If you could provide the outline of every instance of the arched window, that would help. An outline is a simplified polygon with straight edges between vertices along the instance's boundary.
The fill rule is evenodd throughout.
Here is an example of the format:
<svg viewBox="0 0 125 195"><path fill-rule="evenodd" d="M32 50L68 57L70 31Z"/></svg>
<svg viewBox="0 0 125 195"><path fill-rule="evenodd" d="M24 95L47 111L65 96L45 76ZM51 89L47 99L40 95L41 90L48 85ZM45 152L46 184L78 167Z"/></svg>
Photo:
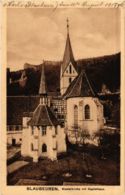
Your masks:
<svg viewBox="0 0 125 195"><path fill-rule="evenodd" d="M76 104L74 107L74 126L77 127L78 127L78 106Z"/></svg>
<svg viewBox="0 0 125 195"><path fill-rule="evenodd" d="M47 152L47 148L46 144L43 144L42 147L42 152Z"/></svg>
<svg viewBox="0 0 125 195"><path fill-rule="evenodd" d="M72 72L72 66L70 64L69 69L70 75Z"/></svg>
<svg viewBox="0 0 125 195"><path fill-rule="evenodd" d="M91 106L87 105L85 107L84 113L85 111L85 119L90 119L90 107Z"/></svg>

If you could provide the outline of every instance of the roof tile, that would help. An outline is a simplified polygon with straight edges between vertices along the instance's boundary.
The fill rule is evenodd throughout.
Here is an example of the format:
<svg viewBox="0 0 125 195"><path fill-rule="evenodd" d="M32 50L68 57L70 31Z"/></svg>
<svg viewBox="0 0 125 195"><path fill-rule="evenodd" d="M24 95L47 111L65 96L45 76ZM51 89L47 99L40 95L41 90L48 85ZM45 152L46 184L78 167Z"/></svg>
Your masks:
<svg viewBox="0 0 125 195"><path fill-rule="evenodd" d="M64 95L63 96L64 98L79 97L94 97L95 95L95 94L92 88L85 72L86 71L82 71L73 81L69 87L67 89Z"/></svg>
<svg viewBox="0 0 125 195"><path fill-rule="evenodd" d="M47 105L45 105L39 104L37 108L35 110L33 114L33 116L29 122L28 124L32 126L55 126L59 124L59 123L55 116Z"/></svg>

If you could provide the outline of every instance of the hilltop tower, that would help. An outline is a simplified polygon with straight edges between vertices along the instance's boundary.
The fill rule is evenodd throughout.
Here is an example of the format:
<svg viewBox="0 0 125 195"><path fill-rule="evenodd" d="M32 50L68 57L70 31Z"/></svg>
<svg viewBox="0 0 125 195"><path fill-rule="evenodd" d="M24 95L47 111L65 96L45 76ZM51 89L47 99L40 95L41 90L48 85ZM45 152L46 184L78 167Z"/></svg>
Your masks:
<svg viewBox="0 0 125 195"><path fill-rule="evenodd" d="M67 18L67 38L65 48L63 59L63 61L61 65L60 83L60 89L61 95L63 95L72 81L75 79L78 74L77 71L76 63L74 57L72 49L71 44L69 33L69 21Z"/></svg>

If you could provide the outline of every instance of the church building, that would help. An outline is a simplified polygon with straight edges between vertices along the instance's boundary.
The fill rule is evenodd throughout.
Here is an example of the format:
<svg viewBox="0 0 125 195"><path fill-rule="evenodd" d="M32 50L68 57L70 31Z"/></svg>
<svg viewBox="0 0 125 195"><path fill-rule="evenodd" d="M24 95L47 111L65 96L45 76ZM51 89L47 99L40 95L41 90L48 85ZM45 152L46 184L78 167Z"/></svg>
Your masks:
<svg viewBox="0 0 125 195"><path fill-rule="evenodd" d="M69 22L67 19L67 35L66 42L63 59L59 68L58 77L60 82L58 82L60 90L60 94L56 95L49 95L48 85L45 78L46 68L45 63L39 65L39 72L41 72L41 76L40 85L38 82L39 90L35 96L31 95L30 97L26 96L20 96L12 97L8 98L8 113L7 120L8 118L8 129L12 129L14 125L20 125L20 132L22 127L22 133L18 134L18 141L22 142L21 147L21 152L22 156L31 156L36 163L40 157L43 158L47 157L52 160L57 159L58 154L61 153L66 152L66 145L65 140L66 134L72 143L76 143L72 135L80 129L82 133L85 130L88 134L92 135L104 127L104 121L103 106L94 91L86 73L82 66L82 70L78 69L76 61L75 61L72 48L69 33ZM9 137L9 143L11 142L11 138L17 140L17 138L10 131L8 135ZM56 83L57 71L56 74L53 70L54 78L53 84L55 81Z"/></svg>
<svg viewBox="0 0 125 195"><path fill-rule="evenodd" d="M68 87L78 74L77 69L77 65L75 61L71 45L69 33L69 27L68 18L67 21L67 37L65 49L64 54L63 60L61 65L60 82L60 89L61 95L63 95Z"/></svg>
<svg viewBox="0 0 125 195"><path fill-rule="evenodd" d="M93 135L96 132L103 128L104 126L103 106L97 97L84 70L83 70L79 73L78 74L77 67L76 63L74 59L74 58L70 41L69 32L69 28L68 19L67 21L67 37L66 46L64 54L63 62L61 66L61 82L60 87L62 96L66 101L66 116L65 125L66 131L70 141L74 143L76 143L75 142L77 138L73 136L75 135L76 137L76 131L81 131L80 136L83 131L86 131L89 135ZM80 138L77 139L81 140Z"/></svg>
<svg viewBox="0 0 125 195"><path fill-rule="evenodd" d="M77 138L77 141L81 140L75 132L79 132L80 136L85 132L89 134L89 135L93 135L98 131L103 128L104 124L103 107L99 100L96 96L92 88L85 72L83 70L74 80L71 84L66 91L65 95L64 93L64 97L66 100L67 104L67 111L65 127L66 127L68 136L70 141L74 143L75 143Z"/></svg>

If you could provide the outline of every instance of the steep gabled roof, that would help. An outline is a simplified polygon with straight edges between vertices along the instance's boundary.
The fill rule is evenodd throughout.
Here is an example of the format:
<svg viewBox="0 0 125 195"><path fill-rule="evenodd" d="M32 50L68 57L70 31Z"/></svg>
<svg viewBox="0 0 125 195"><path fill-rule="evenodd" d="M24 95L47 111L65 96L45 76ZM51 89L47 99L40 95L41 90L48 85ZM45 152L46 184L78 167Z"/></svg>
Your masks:
<svg viewBox="0 0 125 195"><path fill-rule="evenodd" d="M46 84L44 69L44 65L43 64L42 69L40 85L39 89L40 101L39 105L38 105L33 113L33 115L29 122L28 121L28 125L33 126L55 126L59 124L58 120L56 118L50 109L47 104L48 103L47 99Z"/></svg>
<svg viewBox="0 0 125 195"><path fill-rule="evenodd" d="M75 69L76 69L76 63L74 59L73 53L70 40L69 34L68 32L67 37L66 44L64 54L62 65L62 74L63 74L70 62L71 62Z"/></svg>
<svg viewBox="0 0 125 195"><path fill-rule="evenodd" d="M56 118L53 113L47 105L45 105L39 104L35 110L33 114L33 116L29 122L28 125L35 126L56 126L60 124Z"/></svg>
<svg viewBox="0 0 125 195"><path fill-rule="evenodd" d="M82 71L73 81L71 84L67 89L64 95L63 96L64 98L79 97L95 97L95 94L88 79L86 74L85 71Z"/></svg>
<svg viewBox="0 0 125 195"><path fill-rule="evenodd" d="M69 33L69 21L67 18L67 38L65 48L63 59L62 66L61 64L62 72L62 76L64 72L69 64L69 63L73 63L72 64L74 67L76 71L77 66L76 68L76 63L74 57L72 49L71 44Z"/></svg>

